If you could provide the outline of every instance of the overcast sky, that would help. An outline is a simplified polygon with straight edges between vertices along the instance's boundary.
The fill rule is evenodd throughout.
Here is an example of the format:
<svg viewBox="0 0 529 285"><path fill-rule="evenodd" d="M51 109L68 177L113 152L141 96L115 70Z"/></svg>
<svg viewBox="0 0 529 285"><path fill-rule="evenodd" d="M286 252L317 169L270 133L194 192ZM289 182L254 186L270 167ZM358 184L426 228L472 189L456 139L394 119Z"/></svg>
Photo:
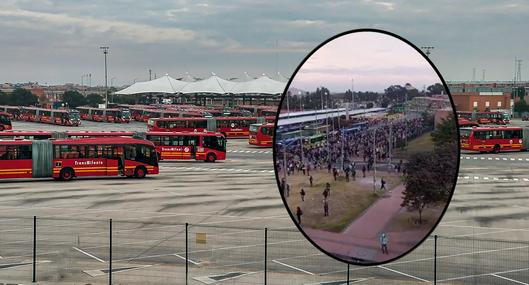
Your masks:
<svg viewBox="0 0 529 285"><path fill-rule="evenodd" d="M382 91L390 85L409 83L419 89L436 83L441 82L434 70L419 52L401 40L386 34L375 32L358 32L341 36L327 43L310 56L295 76L292 82L292 86L303 90L313 90L320 86L324 86L333 92L340 92L351 88L354 79L354 91Z"/></svg>
<svg viewBox="0 0 529 285"><path fill-rule="evenodd" d="M286 76L290 75L302 59L321 42L333 35L349 29L367 27L387 29L406 38L418 46L429 45L436 46L431 57L447 80L468 80L472 78L472 68L476 68L477 80L482 78L482 69L486 69L486 79L509 80L513 77L515 56L524 59L523 79L527 79L529 60L527 29L529 21L529 3L524 1L474 1L470 0L430 1L328 1L254 1L232 0L214 1L158 0L145 1L107 0L77 1L53 0L32 1L28 0L1 0L0 8L0 82L19 82L36 81L44 83L80 82L82 74L92 73L92 84L103 84L103 56L99 49L101 45L110 45L109 64L109 79L113 77L116 84L129 84L134 80L147 80L149 67L159 76L168 73L176 78L187 72L199 76L206 76L213 72L223 77L241 77L245 71L254 77L265 73L272 76L277 70Z"/></svg>

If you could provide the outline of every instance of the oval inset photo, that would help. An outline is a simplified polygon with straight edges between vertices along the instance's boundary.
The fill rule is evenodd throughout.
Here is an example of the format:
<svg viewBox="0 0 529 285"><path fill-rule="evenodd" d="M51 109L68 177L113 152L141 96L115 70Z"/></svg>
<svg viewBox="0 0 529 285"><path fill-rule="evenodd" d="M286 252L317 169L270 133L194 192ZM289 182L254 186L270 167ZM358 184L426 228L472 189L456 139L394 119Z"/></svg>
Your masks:
<svg viewBox="0 0 529 285"><path fill-rule="evenodd" d="M443 79L433 64L417 47L397 36L383 31L370 29L351 31L334 37L322 44L303 61L291 78L281 103L274 139L274 160L279 189L286 207L298 227L315 246L336 259L357 265L374 265L392 261L411 251L429 236L445 212L454 190L459 166L458 131L454 106ZM431 47L424 47L425 54L430 54Z"/></svg>

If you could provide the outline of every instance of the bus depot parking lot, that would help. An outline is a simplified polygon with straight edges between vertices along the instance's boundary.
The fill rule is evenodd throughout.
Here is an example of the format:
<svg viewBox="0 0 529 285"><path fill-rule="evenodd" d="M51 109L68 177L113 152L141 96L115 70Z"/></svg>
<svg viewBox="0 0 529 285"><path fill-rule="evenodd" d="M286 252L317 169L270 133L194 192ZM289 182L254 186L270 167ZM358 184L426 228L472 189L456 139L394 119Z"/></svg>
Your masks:
<svg viewBox="0 0 529 285"><path fill-rule="evenodd" d="M48 179L5 180L0 183L0 283L27 284L32 282L33 216L37 216L37 284L108 284L109 219L113 219L113 284L183 284L185 274L185 223L189 223L189 284L263 284L264 242L264 227L268 228L268 284L344 284L348 267L319 252L298 232L284 208L277 189L273 166L271 149L249 146L247 139L228 139L226 160L213 163L195 162L160 162L160 174L142 179L114 178L88 178L65 182ZM529 193L528 152L503 152L498 154L462 152L458 183L451 203L444 217L434 233L440 236L437 242L437 283L442 284L529 284ZM350 278L357 284L406 284L427 284L433 281L434 238L430 237L412 253L395 262L379 266L350 268ZM117 130L146 131L146 124L133 122L127 125L83 121L81 127L76 128L21 122L13 122L15 130ZM513 125L525 125L520 121L514 120Z"/></svg>

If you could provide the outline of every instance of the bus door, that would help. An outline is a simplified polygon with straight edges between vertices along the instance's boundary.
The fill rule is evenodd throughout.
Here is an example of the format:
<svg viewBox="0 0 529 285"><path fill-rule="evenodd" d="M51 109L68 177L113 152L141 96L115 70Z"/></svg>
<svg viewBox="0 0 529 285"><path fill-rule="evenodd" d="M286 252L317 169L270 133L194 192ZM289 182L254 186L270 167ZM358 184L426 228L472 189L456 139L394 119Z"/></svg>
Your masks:
<svg viewBox="0 0 529 285"><path fill-rule="evenodd" d="M125 164L125 159L124 150L123 146L118 146L114 145L113 148L113 156L117 161L117 170L119 175L121 175L125 174L126 165Z"/></svg>

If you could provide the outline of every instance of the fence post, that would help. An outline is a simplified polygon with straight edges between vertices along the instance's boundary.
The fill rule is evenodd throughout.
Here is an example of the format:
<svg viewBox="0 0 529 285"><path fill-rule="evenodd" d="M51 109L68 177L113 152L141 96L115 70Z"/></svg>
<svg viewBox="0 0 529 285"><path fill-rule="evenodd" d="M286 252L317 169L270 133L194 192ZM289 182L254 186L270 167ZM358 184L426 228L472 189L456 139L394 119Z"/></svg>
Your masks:
<svg viewBox="0 0 529 285"><path fill-rule="evenodd" d="M350 283L350 265L351 264L347 263L347 283L345 284L349 285Z"/></svg>
<svg viewBox="0 0 529 285"><path fill-rule="evenodd" d="M36 216L34 216L33 221L33 263L32 278L32 282L36 282L36 237L37 239L36 230Z"/></svg>
<svg viewBox="0 0 529 285"><path fill-rule="evenodd" d="M109 280L108 278L109 285L112 285L112 219L110 219L109 222Z"/></svg>
<svg viewBox="0 0 529 285"><path fill-rule="evenodd" d="M266 285L267 283L267 257L268 249L267 245L268 235L268 228L265 227L264 245L264 284Z"/></svg>
<svg viewBox="0 0 529 285"><path fill-rule="evenodd" d="M187 222L185 225L185 256L186 260L185 267L186 265L185 283L187 285L188 283L188 275L189 271L188 264L189 259L188 256L188 228L189 224Z"/></svg>
<svg viewBox="0 0 529 285"><path fill-rule="evenodd" d="M438 236L436 235L434 235L434 285L438 284L437 283L437 242Z"/></svg>

